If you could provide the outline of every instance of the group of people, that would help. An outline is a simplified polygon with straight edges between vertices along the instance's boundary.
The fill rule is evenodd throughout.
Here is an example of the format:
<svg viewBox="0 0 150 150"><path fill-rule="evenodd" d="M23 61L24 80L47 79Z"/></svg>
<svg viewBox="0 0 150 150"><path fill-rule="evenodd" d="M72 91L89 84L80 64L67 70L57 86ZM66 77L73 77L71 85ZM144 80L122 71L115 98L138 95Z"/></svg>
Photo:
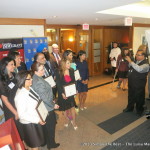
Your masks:
<svg viewBox="0 0 150 150"><path fill-rule="evenodd" d="M122 83L123 83L122 90L124 91L126 90L125 86L126 88L127 78L128 80L128 102L127 107L122 111L125 112L130 112L134 110L134 106L136 109L136 113L139 117L140 116L142 115L144 111L145 99L145 88L147 80L147 76L147 75L149 71L148 52L147 47L148 46L144 45L139 46L134 59L133 55L131 54L128 48L123 48L121 52L121 50L118 46L117 43L114 43L114 47L111 51L110 56L111 63L113 68L118 76L119 80L118 83L117 88L120 88L121 84ZM150 78L148 78L149 81L150 79Z"/></svg>
<svg viewBox="0 0 150 150"><path fill-rule="evenodd" d="M31 70L27 71L25 64L21 62L20 55L17 51L10 51L7 57L0 60L0 97L2 101L3 105L3 109L6 121L11 118L14 118L17 127L21 137L26 146L36 150L39 147L46 145L48 149L55 148L61 144L55 142L55 130L57 122L56 116L55 109L58 109L63 112L64 118L64 127L68 127L70 121L74 130L77 130L78 128L76 121L76 111L75 109L79 107L81 111L87 109L85 102L87 97L88 87L89 74L88 69L88 65L86 61L86 55L85 51L81 50L78 52L77 57L73 57L73 52L70 50L65 50L62 54L59 52L59 48L57 44L52 44L52 54L44 47L37 48L37 52L34 57L34 61L31 67ZM135 56L135 61L128 48L123 48L122 50L118 47L117 43L114 43L114 47L111 51L110 55L110 59L112 63L113 70L118 74L119 80L117 87L119 89L122 82L123 84L122 90L125 91L126 84L128 78L128 103L127 107L122 112L129 112L133 111L136 103L136 109L137 115L141 116L144 110L145 94L145 87L146 83L147 75L149 71L149 65L147 59L147 54L143 47L139 48ZM42 120L35 109L41 100L44 104L48 112L48 114L45 121ZM78 107L75 98L75 94L67 97L65 92L64 87L70 85L75 84L78 95L79 105ZM48 82L51 76L57 85L53 86ZM80 75L79 79L75 79L75 71L78 70Z"/></svg>
<svg viewBox="0 0 150 150"><path fill-rule="evenodd" d="M14 118L17 127L21 137L27 147L34 149L46 145L48 149L55 148L61 144L55 142L55 130L57 121L55 111L56 108L63 112L64 116L64 127L68 127L70 121L74 130L77 130L78 128L76 121L76 113L75 108L80 108L80 110L87 109L85 105L85 101L87 96L88 86L87 88L89 78L88 67L86 60L86 55L85 51L81 50L78 52L76 60L73 59L73 52L70 50L66 50L62 55L59 51L59 48L57 44L52 44L52 54L44 47L37 48L37 52L34 57L34 61L31 67L31 70L27 71L25 64L21 62L20 55L17 51L10 51L7 57L0 60L0 97L2 101L3 105L3 109L6 121L11 118ZM67 98L63 87L71 84L75 84L79 100L79 107L75 100L75 95L68 96ZM48 112L48 114L45 121L42 120L35 109L42 100ZM48 82L50 77L52 77L56 84L53 88L49 82ZM75 72L77 69L79 71L80 77L77 81L75 78Z"/></svg>

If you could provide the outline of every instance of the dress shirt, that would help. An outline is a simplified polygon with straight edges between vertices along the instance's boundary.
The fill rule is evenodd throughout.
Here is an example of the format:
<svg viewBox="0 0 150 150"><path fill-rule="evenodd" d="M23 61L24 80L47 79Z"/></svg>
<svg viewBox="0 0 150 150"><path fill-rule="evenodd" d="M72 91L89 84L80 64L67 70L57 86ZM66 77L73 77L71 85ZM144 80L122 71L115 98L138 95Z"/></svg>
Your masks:
<svg viewBox="0 0 150 150"><path fill-rule="evenodd" d="M145 73L149 71L149 64L144 64L140 66L138 64L144 60L140 61L136 61L136 63L132 62L130 64L137 72L141 73Z"/></svg>
<svg viewBox="0 0 150 150"><path fill-rule="evenodd" d="M60 54L57 54L53 53L55 58L57 62L58 65L59 63L59 62L61 59L59 55Z"/></svg>

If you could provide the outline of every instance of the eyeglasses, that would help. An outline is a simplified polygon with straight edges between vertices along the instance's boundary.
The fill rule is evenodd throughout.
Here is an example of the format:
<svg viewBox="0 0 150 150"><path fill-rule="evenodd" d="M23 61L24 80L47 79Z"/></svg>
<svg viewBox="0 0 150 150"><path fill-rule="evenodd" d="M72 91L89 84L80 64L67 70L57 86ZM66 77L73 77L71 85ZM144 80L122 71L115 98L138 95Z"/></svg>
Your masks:
<svg viewBox="0 0 150 150"><path fill-rule="evenodd" d="M24 79L27 80L32 80L32 78L28 79Z"/></svg>
<svg viewBox="0 0 150 150"><path fill-rule="evenodd" d="M136 54L136 56L144 56L141 54Z"/></svg>

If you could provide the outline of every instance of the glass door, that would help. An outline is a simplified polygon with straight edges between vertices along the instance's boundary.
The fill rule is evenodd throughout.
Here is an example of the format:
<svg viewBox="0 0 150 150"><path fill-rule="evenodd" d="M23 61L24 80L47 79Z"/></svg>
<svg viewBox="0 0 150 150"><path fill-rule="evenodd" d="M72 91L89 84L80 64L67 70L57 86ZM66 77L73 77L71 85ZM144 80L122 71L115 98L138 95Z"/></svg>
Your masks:
<svg viewBox="0 0 150 150"><path fill-rule="evenodd" d="M52 44L57 43L58 44L57 40L58 40L57 36L58 38L57 34L57 30L56 29L52 29L48 28L50 29L46 29L46 33L48 41L48 45L50 53L52 50L52 46L51 48Z"/></svg>
<svg viewBox="0 0 150 150"><path fill-rule="evenodd" d="M68 49L73 50L71 51L76 52L76 38L75 33L76 35L76 29L60 29L60 48L62 51L62 52Z"/></svg>

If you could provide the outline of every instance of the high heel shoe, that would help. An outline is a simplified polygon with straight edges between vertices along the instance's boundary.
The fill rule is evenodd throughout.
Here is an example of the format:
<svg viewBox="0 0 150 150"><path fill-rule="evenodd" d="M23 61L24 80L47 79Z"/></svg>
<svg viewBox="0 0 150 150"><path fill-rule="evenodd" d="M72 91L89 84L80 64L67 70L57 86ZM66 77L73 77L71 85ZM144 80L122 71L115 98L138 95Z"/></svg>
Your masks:
<svg viewBox="0 0 150 150"><path fill-rule="evenodd" d="M75 125L74 130L77 130L79 128L76 126Z"/></svg>
<svg viewBox="0 0 150 150"><path fill-rule="evenodd" d="M87 108L88 107L84 107L85 111Z"/></svg>
<svg viewBox="0 0 150 150"><path fill-rule="evenodd" d="M77 124L75 127L73 124L73 121L71 121L72 126L73 126L74 130L77 130L78 128Z"/></svg>
<svg viewBox="0 0 150 150"><path fill-rule="evenodd" d="M68 123L63 125L66 127L68 127Z"/></svg>

